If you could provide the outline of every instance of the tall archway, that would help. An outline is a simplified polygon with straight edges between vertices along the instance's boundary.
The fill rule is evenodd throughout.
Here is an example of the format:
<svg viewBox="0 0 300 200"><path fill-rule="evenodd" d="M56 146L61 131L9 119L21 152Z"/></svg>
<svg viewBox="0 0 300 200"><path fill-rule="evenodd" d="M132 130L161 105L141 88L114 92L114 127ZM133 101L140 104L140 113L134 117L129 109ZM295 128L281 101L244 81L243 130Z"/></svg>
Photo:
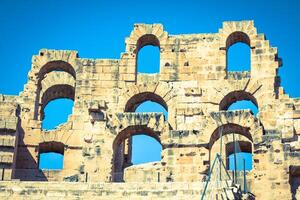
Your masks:
<svg viewBox="0 0 300 200"><path fill-rule="evenodd" d="M252 136L250 132L250 128L239 125L237 124L229 123L220 126L214 130L213 134L212 134L208 145L209 149L210 165L212 168L212 164L218 154L221 155L221 159L222 159L226 166L226 170L231 170L233 175L233 179L235 183L244 184L245 182L244 178L245 176L237 172L244 169L251 170L253 166L253 140Z"/></svg>
<svg viewBox="0 0 300 200"><path fill-rule="evenodd" d="M153 138L158 142L161 144L159 136L159 133L155 132L147 127L133 126L132 127L128 127L119 133L116 137L113 143L113 158L112 177L112 181L115 182L121 182L125 180L123 179L124 173L124 169L129 166L128 164L127 157L124 157L124 151L126 151L125 146L125 140L132 137L132 136L139 135L146 135Z"/></svg>
<svg viewBox="0 0 300 200"><path fill-rule="evenodd" d="M151 92L142 92L144 93L139 93L133 96L128 100L126 105L125 106L125 112L160 112L164 113L164 117L166 121L168 118L168 110L167 105L163 98L156 94ZM126 165L130 165L135 163L135 160L139 160L139 155L136 154L136 149L138 148L138 144L142 142L143 141L150 144L153 143L153 140L146 136L148 134L142 134L142 132L140 136L128 137L124 142L124 149L125 147L124 156L128 164ZM158 158L159 156L158 155L161 151L161 147L157 144L155 144L156 149L155 147L154 151L157 156L154 157ZM154 161L155 159L151 160Z"/></svg>
<svg viewBox="0 0 300 200"><path fill-rule="evenodd" d="M40 113L40 120L42 120L42 124L44 129L45 109L49 103L50 102L54 102L59 103L58 104L56 108L60 108L63 106L65 107L62 109L56 110L56 112L52 112L48 110L49 117L51 118L55 118L59 119L59 122L65 122L69 114L71 114L75 93L75 88L69 85L53 85L44 92L41 98L40 104L41 108ZM57 124L53 124L54 125L46 128L50 129L53 129ZM59 113L63 112L67 107L69 109L65 110L64 116ZM55 109L55 106L51 108ZM56 101L56 100L60 100L61 101ZM66 100L69 99L69 101Z"/></svg>
<svg viewBox="0 0 300 200"><path fill-rule="evenodd" d="M231 33L228 37L226 41L226 67L228 72L231 71L250 71L251 69L251 55L250 40L249 36L245 33L240 31L236 31L236 32Z"/></svg>
<svg viewBox="0 0 300 200"><path fill-rule="evenodd" d="M47 63L42 67L37 75L37 79L36 104L34 117L38 120L43 120L44 116L44 109L49 102L56 99L61 98L65 98L72 99L74 102L75 90L76 72L72 65L64 61L58 60L54 60L56 61L51 61Z"/></svg>
<svg viewBox="0 0 300 200"><path fill-rule="evenodd" d="M138 39L136 49L135 51L136 55L136 69L137 73L159 73L160 71L160 43L158 39L155 35L151 34L145 34Z"/></svg>

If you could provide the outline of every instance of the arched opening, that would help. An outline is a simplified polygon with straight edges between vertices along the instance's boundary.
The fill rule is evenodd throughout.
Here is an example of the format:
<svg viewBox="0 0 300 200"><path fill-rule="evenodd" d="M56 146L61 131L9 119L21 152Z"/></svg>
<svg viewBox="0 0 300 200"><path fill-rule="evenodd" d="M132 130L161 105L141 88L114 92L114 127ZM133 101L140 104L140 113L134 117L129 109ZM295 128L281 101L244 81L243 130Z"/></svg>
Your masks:
<svg viewBox="0 0 300 200"><path fill-rule="evenodd" d="M154 102L160 105L167 111L168 111L167 105L163 98L156 94L151 92L141 92L143 93L139 93L131 97L127 102L125 106L124 112L135 112L137 108L140 105L145 102L148 101Z"/></svg>
<svg viewBox="0 0 300 200"><path fill-rule="evenodd" d="M161 145L158 141L151 137L146 134L141 134L143 135L137 135L132 137L132 163L133 165L151 162L160 161L161 159L162 146Z"/></svg>
<svg viewBox="0 0 300 200"><path fill-rule="evenodd" d="M161 145L156 142L145 134L141 133L141 135L137 136L130 137L125 140L125 153L124 157L125 157L129 165L133 164L137 164L156 161L160 160L161 151L162 151ZM164 114L165 121L168 117L167 105L163 98L156 94L148 92L143 92L145 93L140 93L135 95L129 99L125 107L125 112L159 112ZM151 148L151 153L152 159L144 155L150 155L149 151ZM143 143L145 145L139 145Z"/></svg>
<svg viewBox="0 0 300 200"><path fill-rule="evenodd" d="M132 154L131 156L132 164L138 164L150 162L159 161L161 157L162 146L157 141L150 137L145 134L144 135L140 135L134 136L132 138L132 148L131 146ZM142 103L136 108L135 112L160 112L164 113L164 117L167 121L168 114L167 110L161 105L158 103L150 101L146 101Z"/></svg>
<svg viewBox="0 0 300 200"><path fill-rule="evenodd" d="M68 116L72 113L73 103L74 102L75 90L73 86L67 85L53 85L44 92L43 92L40 105L41 109L40 114L40 119L42 122L42 128L48 129L49 130L53 129L58 125L62 123L67 121Z"/></svg>
<svg viewBox="0 0 300 200"><path fill-rule="evenodd" d="M159 41L156 36L155 36L151 34L147 34L141 37L140 37L138 41L137 42L137 48L135 52L136 53L136 57L137 73L149 73L147 74L159 73L160 69L160 46Z"/></svg>
<svg viewBox="0 0 300 200"><path fill-rule="evenodd" d="M132 165L131 161L131 159L129 163L128 158L129 157L124 156L126 153L126 141L134 136L138 136L145 135L150 138L151 138L150 144L154 144L156 146L160 146L160 150L162 147L160 141L159 134L150 129L146 127L143 127L135 126L133 127L129 127L124 130L120 133L118 135L115 139L113 145L113 164L112 181L117 182L122 182L124 181L123 176L124 178L124 169ZM140 160L138 160L142 158L141 157L137 159L135 164L144 163L144 159ZM143 144L139 144L142 149L146 148L144 141ZM149 158L157 160L157 154ZM150 151L152 150L148 149L147 153L152 152ZM143 151L138 152L142 154ZM142 155L145 156L150 156L148 155Z"/></svg>
<svg viewBox="0 0 300 200"><path fill-rule="evenodd" d="M76 78L76 74L75 70L72 65L64 61L60 61L59 60L55 61L51 61L44 65L40 70L38 74L39 81L41 81L45 76L47 74L53 71L63 71L68 73L74 77L75 80Z"/></svg>
<svg viewBox="0 0 300 200"><path fill-rule="evenodd" d="M226 44L226 60L227 70L228 72L233 71L250 71L251 69L251 56L250 39L247 34L246 34L242 32L235 32L231 34L227 37Z"/></svg>
<svg viewBox="0 0 300 200"><path fill-rule="evenodd" d="M226 144L226 159L227 157L226 163L227 169L233 171L233 170L242 171L244 170L248 171L252 170L253 166L252 150L252 146L251 142L247 141L233 141ZM233 135L230 136L233 137Z"/></svg>
<svg viewBox="0 0 300 200"><path fill-rule="evenodd" d="M49 102L56 99L61 98L66 98L74 100L75 92L75 87L76 73L74 68L69 63L62 61L51 61L46 64L42 67L37 75L38 82L37 86L37 90L35 113L34 115L35 119L44 120L44 109Z"/></svg>
<svg viewBox="0 0 300 200"><path fill-rule="evenodd" d="M237 124L229 123L218 127L213 133L210 138L210 139L208 146L210 151L210 156L211 160L215 158L215 154L220 153L218 154L222 154L225 156L222 158L226 158L225 155L229 155L234 149L235 148L228 148L234 146L230 146L226 149L225 148L225 144L232 142L239 141L247 141L251 143L252 145L253 140L248 127L244 127ZM249 147L240 147L238 148L243 148L247 150L248 152L249 148ZM229 153L224 153L228 151L227 150L230 150ZM248 143L240 143L243 144L250 144ZM252 153L252 146L251 148L250 148Z"/></svg>
<svg viewBox="0 0 300 200"><path fill-rule="evenodd" d="M228 123L221 126L216 129L213 133L211 137L209 142L210 160L210 165L212 168L212 164L218 153L222 161L226 167L227 172L232 172L232 177L235 183L241 184L245 189L245 182L247 185L247 171L251 171L253 167L253 160L252 156L253 152L253 140L248 127L244 127L237 124Z"/></svg>
<svg viewBox="0 0 300 200"><path fill-rule="evenodd" d="M255 97L251 94L249 92L241 91L235 91L228 93L221 101L219 105L220 110L239 110L250 109L255 116L259 111L257 101Z"/></svg>
<svg viewBox="0 0 300 200"><path fill-rule="evenodd" d="M52 130L59 125L66 122L67 121L70 114L72 114L72 110L74 102L70 99L63 98L61 99L56 99L48 103L43 112L44 112L44 118L42 122L42 129L48 130Z"/></svg>
<svg viewBox="0 0 300 200"><path fill-rule="evenodd" d="M58 142L46 142L39 144L39 156L38 165L39 169L44 170L61 170L63 169L64 151L64 146L62 143Z"/></svg>

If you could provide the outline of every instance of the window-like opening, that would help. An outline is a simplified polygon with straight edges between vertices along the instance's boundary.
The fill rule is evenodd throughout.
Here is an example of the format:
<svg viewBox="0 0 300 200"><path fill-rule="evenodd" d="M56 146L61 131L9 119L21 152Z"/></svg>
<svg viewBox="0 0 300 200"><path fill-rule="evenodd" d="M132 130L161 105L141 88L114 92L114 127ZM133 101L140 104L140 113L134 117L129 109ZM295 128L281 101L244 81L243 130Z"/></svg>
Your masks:
<svg viewBox="0 0 300 200"><path fill-rule="evenodd" d="M132 163L133 165L150 162L160 161L161 159L161 155L162 147L160 143L156 140L153 138L146 135L137 135L132 137Z"/></svg>
<svg viewBox="0 0 300 200"><path fill-rule="evenodd" d="M125 168L134 164L138 164L142 163L155 161L160 160L160 155L162 148L160 141L158 137L158 134L147 128L139 127L129 127L121 132L116 138L113 145L114 154L113 163L113 167L112 180L116 182L123 182L124 170ZM133 147L135 152L135 148L128 144L133 136L147 137L152 139L146 141L142 140L142 142L139 137L135 139L137 142L137 147L136 151L139 151L139 155L140 153L147 153L135 159L133 164L132 159L128 156L132 154L127 152L130 151ZM155 154L149 156L149 153L153 153L153 148L159 147L160 145L160 152L155 151ZM151 147L147 146L147 142ZM146 159L142 157L148 157Z"/></svg>
<svg viewBox="0 0 300 200"><path fill-rule="evenodd" d="M256 105L254 104L249 100L242 100L231 104L228 109L229 110L240 110L249 109L254 113L252 114L257 115L258 111L258 109Z"/></svg>
<svg viewBox="0 0 300 200"><path fill-rule="evenodd" d="M133 164L137 164L150 162L159 161L161 158L161 154L162 148L160 144L154 139L153 138L146 135L137 135L132 137L132 148L131 146L132 153L131 157L132 161ZM164 117L167 121L168 113L164 107L159 104L155 102L149 101L145 101L137 107L135 112L160 112L164 114Z"/></svg>
<svg viewBox="0 0 300 200"><path fill-rule="evenodd" d="M227 70L230 71L250 71L251 67L251 53L250 48L247 44L240 42L238 42L231 46L227 50Z"/></svg>
<svg viewBox="0 0 300 200"><path fill-rule="evenodd" d="M49 102L44 109L44 118L42 122L42 128L47 130L51 130L58 126L58 125L63 123L67 121L69 115L72 114L72 110L74 102L73 101L73 100L65 98L61 98L63 99L56 99Z"/></svg>
<svg viewBox="0 0 300 200"><path fill-rule="evenodd" d="M137 72L140 73L149 73L147 74L154 73L159 73L160 69L160 52L159 47L149 45L144 47L138 52L137 59Z"/></svg>
<svg viewBox="0 0 300 200"><path fill-rule="evenodd" d="M157 103L163 107L166 111L168 110L167 105L163 98L158 95L154 93L148 92L142 92L144 93L139 93L131 97L126 104L125 107L124 111L127 112L135 112L137 108L138 107L143 103L149 101ZM150 112L149 110L148 112Z"/></svg>
<svg viewBox="0 0 300 200"><path fill-rule="evenodd" d="M137 46L135 50L136 56L137 73L159 73L160 69L160 45L159 41L155 35L150 34L146 34L138 39L137 44Z"/></svg>
<svg viewBox="0 0 300 200"><path fill-rule="evenodd" d="M246 33L238 31L234 32L229 35L226 41L226 59L227 71L250 71L251 67L251 56L250 39Z"/></svg>
<svg viewBox="0 0 300 200"><path fill-rule="evenodd" d="M228 169L231 170L243 171L245 166L245 170L248 171L252 170L252 155L251 153L243 152L237 152L239 153L234 153L229 155L228 160L229 164L228 165Z"/></svg>
<svg viewBox="0 0 300 200"><path fill-rule="evenodd" d="M38 81L36 94L36 99L37 103L34 112L34 118L41 121L44 117L44 109L47 104L52 100L59 98L67 98L74 99L75 87L76 74L75 70L72 65L66 62L59 60L51 61L46 64L42 67L37 75Z"/></svg>
<svg viewBox="0 0 300 200"><path fill-rule="evenodd" d="M252 164L253 166L252 158L253 144L253 140L248 128L241 126L237 124L228 123L218 127L211 136L209 144L210 156L210 169L212 169L213 163L218 153L224 165L222 166L226 166L226 170L230 170L231 177L235 184L240 184L242 189L243 188L246 192L248 183L247 178L248 171L252 170ZM220 167L215 168L215 170L218 170L221 174ZM245 173L243 172L245 167Z"/></svg>
<svg viewBox="0 0 300 200"><path fill-rule="evenodd" d="M62 143L58 142L44 142L46 143L41 143L39 146L39 162L38 160L39 166L38 164L39 169L46 170L62 170L63 168L64 150L64 146Z"/></svg>
<svg viewBox="0 0 300 200"><path fill-rule="evenodd" d="M253 166L252 159L252 145L250 142L244 141L233 141L232 142L226 144L227 169L240 171L244 170L244 169L248 171L252 170L252 164ZM229 134L231 135L227 135L228 138L232 137L233 140L234 140L234 134Z"/></svg>
<svg viewBox="0 0 300 200"><path fill-rule="evenodd" d="M258 108L258 104L256 98L251 94L247 92L243 91L234 91L229 93L228 93L221 101L219 105L221 111L222 110L235 110L250 109L253 113L255 115L259 112Z"/></svg>
<svg viewBox="0 0 300 200"><path fill-rule="evenodd" d="M46 170L62 170L63 168L63 160L64 156L58 153L53 152L49 152L47 153L41 153L39 156L39 169Z"/></svg>

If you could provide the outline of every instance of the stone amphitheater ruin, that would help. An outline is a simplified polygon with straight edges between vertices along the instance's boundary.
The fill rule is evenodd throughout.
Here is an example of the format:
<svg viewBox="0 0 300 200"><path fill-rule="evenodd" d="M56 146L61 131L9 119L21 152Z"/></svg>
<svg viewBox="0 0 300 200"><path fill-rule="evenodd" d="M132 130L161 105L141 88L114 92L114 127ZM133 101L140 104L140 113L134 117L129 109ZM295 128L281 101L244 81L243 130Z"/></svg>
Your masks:
<svg viewBox="0 0 300 200"><path fill-rule="evenodd" d="M119 59L95 59L79 58L77 51L43 49L32 57L32 64L24 90L18 96L0 95L0 163L1 167L0 198L5 199L128 199L132 200L201 199L296 199L300 194L297 190L300 183L300 144L298 138L300 131L300 99L290 98L280 85L279 69L282 60L278 58L277 48L271 46L264 34L258 33L252 21L224 22L222 28L216 33L171 35L166 32L161 24L135 24L130 36L125 40L126 49ZM244 195L234 178L237 174L233 173L225 166L221 166L232 149L232 138L227 136L234 133L242 151L253 154L253 170L247 171L244 183L250 191ZM161 161L140 165L131 165L131 136L144 133L156 139L162 146ZM68 98L74 101L72 112L66 123L60 125L51 131L43 130L41 124L44 117L44 108L51 101L59 98ZM238 42L243 42L251 48L251 71L231 72L227 70L227 48ZM147 74L137 73L137 55L140 49L147 45L154 45L160 48L160 72L156 74ZM60 170L42 170L38 169L39 155L44 152L56 152L64 155L64 168ZM135 113L135 108L147 99L163 106L168 112L168 120L160 113ZM250 110L227 110L232 103L247 99L257 106L259 112L256 117ZM214 173L212 169L214 161L219 161L219 167Z"/></svg>

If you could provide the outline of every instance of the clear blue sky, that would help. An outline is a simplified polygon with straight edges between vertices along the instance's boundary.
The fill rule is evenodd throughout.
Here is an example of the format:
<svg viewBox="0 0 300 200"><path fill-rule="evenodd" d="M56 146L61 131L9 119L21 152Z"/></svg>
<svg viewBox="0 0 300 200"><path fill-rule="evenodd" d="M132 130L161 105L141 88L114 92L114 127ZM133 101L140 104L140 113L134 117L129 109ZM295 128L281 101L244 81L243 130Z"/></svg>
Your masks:
<svg viewBox="0 0 300 200"><path fill-rule="evenodd" d="M48 1L34 0L0 0L0 75L0 93L16 95L23 90L23 86L27 81L27 74L31 66L31 56L38 53L40 48L78 50L81 58L120 58L120 53L125 51L124 39L129 35L134 23L162 23L167 31L171 34L190 33L200 33L217 32L222 25L222 21L233 20L254 20L259 33L265 33L271 44L279 49L279 55L283 60L283 66L279 72L282 79L282 85L291 97L300 97L299 81L300 69L300 60L298 55L300 43L300 2L295 0L283 1L272 0L262 1L257 0L245 1L238 0L232 1L215 0L205 1L198 0L190 1L102 1L54 0Z"/></svg>

